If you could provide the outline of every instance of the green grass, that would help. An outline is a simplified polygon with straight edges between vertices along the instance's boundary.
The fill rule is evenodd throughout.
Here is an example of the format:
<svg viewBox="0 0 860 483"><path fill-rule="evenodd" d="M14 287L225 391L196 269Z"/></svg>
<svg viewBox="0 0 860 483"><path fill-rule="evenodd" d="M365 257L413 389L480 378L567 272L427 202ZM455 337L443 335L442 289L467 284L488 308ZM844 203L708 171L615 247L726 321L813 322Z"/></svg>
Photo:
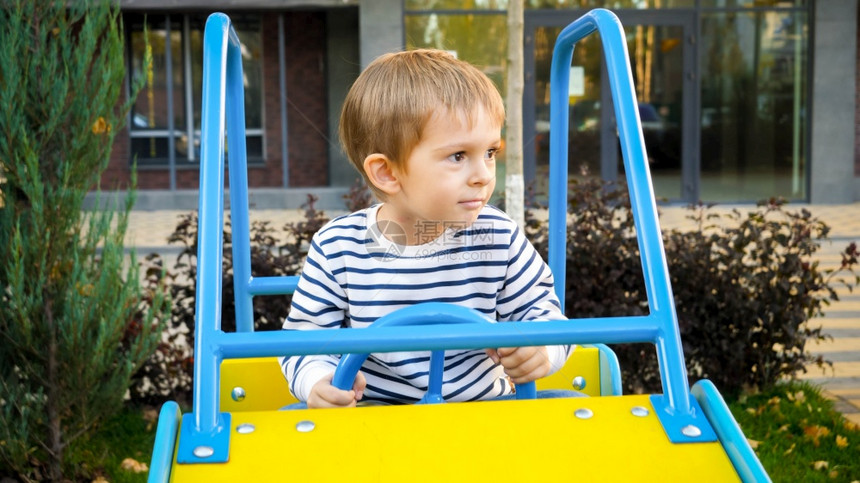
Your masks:
<svg viewBox="0 0 860 483"><path fill-rule="evenodd" d="M149 465L155 435L156 423L145 416L142 408L124 407L118 414L103 423L93 436L86 440L75 441L69 450L71 467L66 474L76 481L92 481L100 476L110 483L140 483L146 481L148 472L137 473L121 468L122 461L129 457L143 464Z"/></svg>
<svg viewBox="0 0 860 483"><path fill-rule="evenodd" d="M774 482L850 482L860 480L860 429L832 407L833 403L822 396L819 389L807 383L791 382L782 384L769 391L751 396L743 396L729 405L732 412L757 454L764 467Z"/></svg>

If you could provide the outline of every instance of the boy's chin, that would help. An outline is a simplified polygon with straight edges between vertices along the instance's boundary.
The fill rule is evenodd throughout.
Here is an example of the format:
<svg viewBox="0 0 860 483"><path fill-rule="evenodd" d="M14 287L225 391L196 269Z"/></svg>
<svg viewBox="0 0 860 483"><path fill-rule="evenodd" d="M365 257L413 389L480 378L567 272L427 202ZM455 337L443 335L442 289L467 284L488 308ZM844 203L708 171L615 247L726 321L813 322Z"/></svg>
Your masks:
<svg viewBox="0 0 860 483"><path fill-rule="evenodd" d="M469 226L475 223L477 220L479 213L476 213L472 216L468 216L464 221L464 225Z"/></svg>

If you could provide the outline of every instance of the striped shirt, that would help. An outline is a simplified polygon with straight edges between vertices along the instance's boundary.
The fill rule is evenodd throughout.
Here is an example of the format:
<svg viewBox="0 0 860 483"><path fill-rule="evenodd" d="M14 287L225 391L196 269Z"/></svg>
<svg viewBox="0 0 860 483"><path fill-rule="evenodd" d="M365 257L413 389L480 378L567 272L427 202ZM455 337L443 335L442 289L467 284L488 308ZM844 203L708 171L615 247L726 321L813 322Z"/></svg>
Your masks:
<svg viewBox="0 0 860 483"><path fill-rule="evenodd" d="M424 233L429 242L418 245L397 245L381 234L375 218L381 204L334 219L315 234L283 329L289 330L309 330L367 327L379 318L398 309L423 302L446 302L471 308L496 321L565 320L553 290L553 277L547 265L509 217L497 208L486 206L470 226L449 227L442 233ZM428 385L430 352L373 353L361 367L367 383L363 399L393 402L414 402L420 400ZM493 398L513 392L501 366L493 363L483 350L452 350L445 353L442 395L448 401L463 401ZM292 392L299 400L306 401L314 384L335 369L339 357L332 355L281 357L282 369ZM563 366L571 352L571 346L548 346L548 351L553 373Z"/></svg>

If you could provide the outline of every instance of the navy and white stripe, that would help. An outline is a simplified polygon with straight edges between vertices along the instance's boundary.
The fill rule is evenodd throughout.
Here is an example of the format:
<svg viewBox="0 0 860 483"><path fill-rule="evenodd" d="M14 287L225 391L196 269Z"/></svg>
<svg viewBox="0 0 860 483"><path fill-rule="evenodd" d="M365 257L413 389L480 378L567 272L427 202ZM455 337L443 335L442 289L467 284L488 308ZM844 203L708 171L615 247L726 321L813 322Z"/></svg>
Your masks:
<svg viewBox="0 0 860 483"><path fill-rule="evenodd" d="M372 230L380 204L370 208L332 220L314 236L284 329L289 330L309 330L366 327L379 318L398 309L423 302L446 302L472 308L498 321L564 319L552 287L552 276L548 267L508 215L488 205L470 227L450 228L430 243L407 246L395 245ZM408 402L419 400L428 386L429 352L397 352L371 355L362 367L367 383L365 399ZM446 400L459 401L493 398L512 391L501 366L495 365L483 351L446 351L443 394ZM312 386L336 367L338 357L332 356L298 356L282 358L282 367L294 396L305 402ZM548 347L553 371L563 366L571 351L571 346Z"/></svg>

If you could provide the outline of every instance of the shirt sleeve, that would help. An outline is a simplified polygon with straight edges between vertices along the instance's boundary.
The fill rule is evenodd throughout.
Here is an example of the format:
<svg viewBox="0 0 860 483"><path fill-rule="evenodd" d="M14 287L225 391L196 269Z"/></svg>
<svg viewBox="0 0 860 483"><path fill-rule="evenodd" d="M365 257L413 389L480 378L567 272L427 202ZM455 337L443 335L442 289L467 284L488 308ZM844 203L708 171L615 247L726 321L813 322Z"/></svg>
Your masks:
<svg viewBox="0 0 860 483"><path fill-rule="evenodd" d="M302 273L293 296L289 313L282 327L285 330L314 330L339 329L343 323L347 307L347 299L345 291L332 274L327 258L320 247L318 237L314 236ZM292 394L301 401L306 401L314 384L326 375L334 371L339 359L333 355L306 355L304 356L285 356L280 358L281 367Z"/></svg>
<svg viewBox="0 0 860 483"><path fill-rule="evenodd" d="M505 284L497 299L498 321L532 321L567 320L561 309L558 299L555 294L553 276L551 271L542 258L518 228L514 225L509 246L509 253ZM573 345L562 345L558 346L546 346L551 365L551 374L563 367L573 350Z"/></svg>

